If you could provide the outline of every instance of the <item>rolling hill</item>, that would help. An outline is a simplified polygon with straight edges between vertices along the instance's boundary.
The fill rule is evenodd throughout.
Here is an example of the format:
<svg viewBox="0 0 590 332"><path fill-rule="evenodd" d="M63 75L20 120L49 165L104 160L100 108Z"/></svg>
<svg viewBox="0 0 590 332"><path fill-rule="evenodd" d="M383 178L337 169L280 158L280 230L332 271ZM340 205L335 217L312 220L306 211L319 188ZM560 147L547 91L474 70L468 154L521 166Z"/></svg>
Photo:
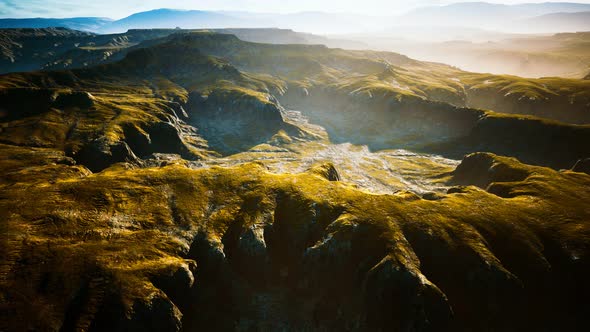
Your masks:
<svg viewBox="0 0 590 332"><path fill-rule="evenodd" d="M48 28L44 29L0 29L0 73L39 70L75 68L81 68L99 64L113 62L122 59L128 50L143 46L144 41L148 46L169 35L189 31L174 29L150 29L132 30L122 33L101 35L62 28ZM279 44L323 44L333 47L356 48L363 48L367 46L361 42L342 39L335 39L283 29L252 29L241 28L237 29L207 29L211 31L233 34L246 41Z"/></svg>
<svg viewBox="0 0 590 332"><path fill-rule="evenodd" d="M569 32L590 31L590 7L587 11L570 13L552 13L532 18L527 19L520 23L524 27L538 33L554 32L556 28L554 27L559 27L560 32Z"/></svg>
<svg viewBox="0 0 590 332"><path fill-rule="evenodd" d="M395 51L419 60L440 62L473 72L487 72L497 74L506 74L533 78L550 77L582 78L587 74L590 67L590 32L561 33L546 35L524 34L503 34L460 28L444 28L424 27L418 36L415 29L410 28L402 29L393 29L377 36L363 35L348 35L344 37L353 40L366 41L368 48L389 51ZM434 36L430 32L435 28L441 33ZM403 38L404 34L412 35L413 39Z"/></svg>
<svg viewBox="0 0 590 332"><path fill-rule="evenodd" d="M500 31L539 32L538 28L544 28L543 32L563 32L572 31L565 25L565 20L555 20L549 25L541 25L543 20L548 19L553 15L568 17L583 17L583 14L575 14L581 12L590 11L590 4L549 2L545 3L508 5L482 2L467 2L445 5L419 8L398 17L396 25L411 25L415 26L426 25L434 26L471 27ZM538 26L528 27L536 20L540 22ZM545 15L551 15L546 18L541 18ZM576 32L581 30L572 30Z"/></svg>

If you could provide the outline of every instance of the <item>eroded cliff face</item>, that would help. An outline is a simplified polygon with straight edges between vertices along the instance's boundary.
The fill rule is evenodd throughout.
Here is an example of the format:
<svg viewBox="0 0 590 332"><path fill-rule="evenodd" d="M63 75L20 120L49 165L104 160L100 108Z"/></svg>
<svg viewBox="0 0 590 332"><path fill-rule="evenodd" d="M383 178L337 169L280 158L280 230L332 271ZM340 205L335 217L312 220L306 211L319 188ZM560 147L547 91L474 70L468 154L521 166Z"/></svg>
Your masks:
<svg viewBox="0 0 590 332"><path fill-rule="evenodd" d="M238 90L213 90L210 94L204 95L197 91L190 93L186 106L188 117L188 123L199 129L200 135L207 140L208 144L211 149L224 155L240 152L268 141L281 129L288 130L292 127L284 122L281 113L281 107L275 99L269 95L263 96L246 94Z"/></svg>
<svg viewBox="0 0 590 332"><path fill-rule="evenodd" d="M155 330L164 331L213 329L362 330L413 330L532 329L575 328L588 316L583 302L589 291L584 282L588 277L588 213L586 205L590 175L533 167L487 153L467 156L453 176L453 183L480 185L456 188L432 202L404 192L394 195L372 195L329 180L315 170L297 175L274 175L255 163L238 167L193 170L181 165L133 170L117 165L95 175L52 150L3 146L2 218L3 236L2 287L7 329L24 329Z"/></svg>
<svg viewBox="0 0 590 332"><path fill-rule="evenodd" d="M553 91L549 91L531 95L525 92L519 91L511 92L510 87L483 87L479 86L466 89L466 106L476 108L494 110L501 113L531 115L564 122L576 124L585 124L590 123L590 114L589 107L590 101L586 96L576 95L560 95Z"/></svg>
<svg viewBox="0 0 590 332"><path fill-rule="evenodd" d="M86 70L8 75L3 81L0 96L3 126L0 134L2 143L59 149L93 171L100 171L117 162L126 162L140 166L154 154L176 154L187 160L199 160L209 155L235 153L267 141L281 129L297 136L296 129L282 121L280 104L267 93L259 92L255 82L226 62L204 55L196 48L181 44L174 44L167 47L156 46L152 49L140 49L131 53L121 62Z"/></svg>
<svg viewBox="0 0 590 332"><path fill-rule="evenodd" d="M286 108L301 110L314 122L325 126L334 142L352 142L358 144L365 144L375 150L395 148L414 148L418 149L434 144L451 140L468 135L476 122L485 112L477 110L461 108L447 104L420 99L410 96L399 96L383 91L376 93L359 93L327 87L305 88L294 86L289 88L278 98Z"/></svg>
<svg viewBox="0 0 590 332"><path fill-rule="evenodd" d="M515 78L491 77L489 82L472 83L480 76L458 72L447 73L461 78L445 78L446 66L420 63L396 54L332 50L321 46L256 44L244 42L231 35L196 33L172 36L151 46L132 51L120 62L91 69L37 74L13 74L4 79L2 95L5 121L10 121L3 132L2 142L33 146L59 147L95 172L114 162L128 161L137 164L154 153L177 154L187 160L197 160L212 154L231 155L270 141L281 131L293 139L304 139L306 134L282 120L283 108L300 110L313 121L325 127L332 141L338 143L348 142L367 145L373 150L408 148L459 158L465 153L487 151L517 157L526 162L558 168L569 168L578 160L590 155L589 147L583 144L588 135L588 126L573 126L519 116L501 116L488 111L461 107L462 103L470 104L469 95L480 91L492 93L481 98L487 103L517 98L519 113L531 113L519 103L526 101L531 93L546 107L553 100L572 100L568 108L556 115L571 116L587 111L584 94L576 92L585 84L567 81L565 92L555 92L556 80L514 83ZM423 75L432 71L432 80L428 82ZM92 155L100 155L103 162L93 160ZM504 112L504 106L491 106Z"/></svg>
<svg viewBox="0 0 590 332"><path fill-rule="evenodd" d="M499 114L487 114L478 121L468 135L446 146L456 145L458 154L477 151L487 151L508 156L513 156L524 162L531 164L548 166L557 169L568 169L584 156L590 154L590 149L586 143L590 138L590 126L586 125L582 126L568 125L536 118L522 116L517 118L509 117ZM444 146L437 151L444 151Z"/></svg>
<svg viewBox="0 0 590 332"><path fill-rule="evenodd" d="M287 89L280 97L281 104L288 108L300 109L315 122L325 127L334 142L350 142L367 145L373 150L397 148L410 148L418 151L433 152L458 159L469 153L481 151L516 157L527 163L552 167L556 169L569 169L579 160L590 154L590 148L585 142L590 141L590 125L572 125L524 115L505 115L501 113L458 107L447 104L425 100L409 96L397 97L387 93L374 94L349 93L327 88L305 89L295 86Z"/></svg>

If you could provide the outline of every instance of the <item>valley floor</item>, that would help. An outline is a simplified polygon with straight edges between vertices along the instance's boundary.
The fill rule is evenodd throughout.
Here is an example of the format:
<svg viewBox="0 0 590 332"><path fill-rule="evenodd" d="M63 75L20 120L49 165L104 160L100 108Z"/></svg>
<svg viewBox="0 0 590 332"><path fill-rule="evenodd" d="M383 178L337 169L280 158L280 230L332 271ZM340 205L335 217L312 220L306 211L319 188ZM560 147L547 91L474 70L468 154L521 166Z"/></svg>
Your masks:
<svg viewBox="0 0 590 332"><path fill-rule="evenodd" d="M447 183L450 173L461 161L445 158L438 155L414 152L402 149L371 151L368 146L349 143L333 143L325 128L310 121L303 111L286 110L282 112L284 120L311 134L312 139L298 138L276 135L267 143L260 144L244 152L228 156L199 161L190 162L191 167L198 168L213 166L234 166L249 162L261 162L273 173L301 173L318 164L332 162L339 174L342 181L360 189L379 194L394 193L401 190L411 191L417 194L424 194L430 192L445 192L449 187Z"/></svg>

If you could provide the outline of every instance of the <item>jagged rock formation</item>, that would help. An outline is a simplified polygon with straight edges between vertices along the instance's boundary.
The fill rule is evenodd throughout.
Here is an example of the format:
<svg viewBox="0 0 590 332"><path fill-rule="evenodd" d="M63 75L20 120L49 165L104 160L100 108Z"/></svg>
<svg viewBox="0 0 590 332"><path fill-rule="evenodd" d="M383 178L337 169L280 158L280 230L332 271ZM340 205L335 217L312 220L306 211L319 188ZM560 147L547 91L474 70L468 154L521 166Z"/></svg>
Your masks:
<svg viewBox="0 0 590 332"><path fill-rule="evenodd" d="M320 176L330 181L340 181L340 176L334 164L332 163L324 163L322 164L316 165L309 169L308 172L319 175Z"/></svg>
<svg viewBox="0 0 590 332"><path fill-rule="evenodd" d="M585 94L572 95L559 93L555 90L560 85L571 87L576 90L583 85L587 90L586 81L571 79L546 78L528 81L518 78L513 78L501 76L493 76L486 79L480 77L476 82L466 85L466 105L470 107L494 110L504 113L531 115L576 124L585 124L590 123L590 116L588 110L589 96Z"/></svg>
<svg viewBox="0 0 590 332"><path fill-rule="evenodd" d="M132 51L121 61L98 68L41 74L15 74L6 77L0 97L6 110L5 120L17 121L6 127L0 140L7 143L35 146L59 146L71 156L76 156L88 144L88 151L101 152L108 161L94 165L86 157L77 158L94 170L101 170L113 161L132 161L154 153L174 153L188 159L198 159L204 154L229 154L239 152L269 140L281 130L293 136L306 135L282 120L280 104L296 109L303 109L313 120L327 128L333 141L366 144L373 149L408 148L437 152L457 158L468 152L485 151L517 157L526 162L560 168L569 168L577 160L590 154L586 144L589 134L588 126L574 126L521 116L507 116L452 105L470 102L456 80L448 89L424 80L420 73L442 70L434 78L444 80L449 69L441 65L426 64L392 53L334 50L321 46L255 44L241 41L234 36L201 32L188 34L176 34ZM82 109L112 111L112 103L122 103L128 104L120 112L128 112L129 107L140 110L142 117L115 117L111 126L103 127L104 134L90 134L71 110ZM41 122L46 129L30 135L15 134L15 129L21 133L37 123L23 120L33 115L44 118ZM467 89L491 91L502 84L485 82ZM453 72L474 83L478 75ZM573 115L578 108L574 102L567 114ZM156 116L150 115L149 106L160 110ZM528 93L541 93L535 84ZM114 158L110 146L119 146ZM85 119L82 123L97 123L96 119ZM582 92L576 100L583 103L585 96ZM576 88L583 88L585 84L578 81ZM144 89L146 80L150 82L148 91ZM125 78L122 82L112 83L121 77ZM123 141L133 154L127 153ZM156 29L152 34L165 33ZM502 85L511 82L503 78ZM116 96L115 90L124 92ZM498 100L492 96L485 100Z"/></svg>
<svg viewBox="0 0 590 332"><path fill-rule="evenodd" d="M209 147L223 154L229 154L238 152L267 141L281 128L287 126L283 121L280 108L275 101L262 99L259 94L247 94L239 90L224 90L216 89L204 97L200 92L192 92L189 96L187 107L189 118L189 122L199 129L202 136L208 141Z"/></svg>
<svg viewBox="0 0 590 332"><path fill-rule="evenodd" d="M487 114L474 124L469 134L454 141L434 148L434 150L443 153L447 152L457 157L469 152L480 151L492 152L503 155L514 156L527 163L548 166L558 169L568 169L579 159L590 154L590 149L586 143L590 138L590 125L573 126L537 118L525 117L508 117L497 114Z"/></svg>
<svg viewBox="0 0 590 332"><path fill-rule="evenodd" d="M0 73L28 71L47 69L81 68L103 63L113 62L122 59L126 53L126 49L144 41L165 37L175 32L174 30L132 30L121 34L103 35L61 28L23 29L0 29Z"/></svg>
<svg viewBox="0 0 590 332"><path fill-rule="evenodd" d="M42 74L18 74L7 76L0 97L4 111L1 118L7 122L0 134L0 141L11 144L59 148L93 171L99 171L116 162L142 163L140 159L155 153L176 153L186 159L198 159L208 154L237 152L267 140L281 129L297 134L295 129L282 121L279 103L267 94L255 90L261 83L240 72L228 63L201 53L198 48L188 49L188 45L176 43L132 52L123 61L98 68ZM154 83L146 90L143 86L146 78ZM125 81L113 83L114 77L125 77ZM226 80L234 81L234 85L218 84Z"/></svg>
<svg viewBox="0 0 590 332"><path fill-rule="evenodd" d="M384 90L403 95L413 95L433 101L449 103L456 106L487 109L503 113L533 115L571 123L581 124L590 122L588 84L581 80L555 78L525 79L513 76L476 74L462 71L452 67L416 61L394 53L362 51L331 50L332 57L309 59L309 55L328 51L325 47L312 46L298 47L299 54L292 53L293 46L270 47L241 42L236 38L227 38L222 43L218 35L213 43L206 44L202 33L197 40L205 53L230 58L232 63L242 69L277 73L283 76L291 76L295 73L307 78L324 74L332 75L338 71L347 71L348 78L353 74L364 74L363 83L370 83L358 90L359 85L347 92L369 92L374 95L381 94ZM0 72L46 69L81 68L94 65L119 61L130 51L165 43L182 37L188 30L157 29L147 30L130 30L124 34L96 35L64 29L0 29L0 46L3 51L5 61L0 63ZM241 40L282 44L293 42L305 44L316 41L305 34L294 34L299 37L294 39L293 34L279 29L219 29L215 32L236 34ZM240 52L247 50L257 53L259 58L255 59ZM274 57L268 51L272 48L274 54L283 49L284 57ZM343 87L349 85L344 77L339 77ZM321 43L332 45L334 41L318 39ZM339 58L337 66L328 59ZM226 53L226 51L237 48L242 51ZM32 58L31 54L41 54L41 57ZM307 50L303 57L300 50ZM382 61L380 66L374 60Z"/></svg>
<svg viewBox="0 0 590 332"><path fill-rule="evenodd" d="M434 201L406 195L370 195L308 173L288 176L272 175L254 163L235 168L191 170L180 165L140 170L111 169L92 175L78 166L51 163L44 154L52 150L2 146L4 156L21 156L21 161L2 164L4 174L11 174L10 185L3 187L1 204L4 224L2 291L11 318L6 322L11 329L85 327L91 330L120 330L137 329L167 331L202 329L291 329L370 330L381 329L452 330L532 328L576 328L586 316L584 302L589 290L583 286L588 274L587 211L581 208L588 197L589 175L573 172L560 173L546 168L532 167L488 154L468 156L457 170L453 180L464 184L489 182L488 191L501 186L511 199L505 199L472 186ZM31 184L52 180L49 184L29 191ZM41 163L33 170L29 167L37 160Z"/></svg>

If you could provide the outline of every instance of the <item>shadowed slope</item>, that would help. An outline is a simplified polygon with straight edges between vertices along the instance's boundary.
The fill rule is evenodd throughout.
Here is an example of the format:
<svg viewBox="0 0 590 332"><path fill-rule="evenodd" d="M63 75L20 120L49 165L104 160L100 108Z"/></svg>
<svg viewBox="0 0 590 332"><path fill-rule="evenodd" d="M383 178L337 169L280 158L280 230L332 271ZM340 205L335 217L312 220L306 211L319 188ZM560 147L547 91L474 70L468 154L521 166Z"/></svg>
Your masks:
<svg viewBox="0 0 590 332"><path fill-rule="evenodd" d="M467 152L488 151L518 157L528 162L560 168L569 168L579 159L587 157L590 152L585 144L588 134L588 126L575 126L517 116L501 115L459 106L464 104L517 103L509 107L516 107L526 100L542 105L553 104L544 95L550 95L557 100L571 100L570 107L561 115L570 117L585 116L589 106L581 106L587 98L585 81L547 79L536 81L507 77L486 76L486 82L478 83L480 75L461 72L442 65L419 62L394 53L363 51L348 51L311 45L272 45L244 42L231 35L198 32L171 36L151 46L133 50L120 62L82 70L8 75L2 78L5 121L12 121L0 135L3 142L36 146L59 146L81 162L90 165L92 153L105 155L106 162L90 166L94 170L100 170L117 161L132 161L156 153L175 153L191 160L207 154L209 149L225 155L243 151L267 141L281 129L299 135L298 130L283 122L279 102L289 108L302 110L313 120L326 128L334 142L350 142L369 145L372 149L405 148L439 152L458 157ZM60 94L83 96L90 92L91 102L69 97L66 103L53 100ZM39 131L37 124L40 119L45 130ZM164 135L164 139L151 139L152 135ZM78 122L89 117L95 122ZM499 88L504 97L496 98Z"/></svg>
<svg viewBox="0 0 590 332"><path fill-rule="evenodd" d="M279 107L268 95L261 91L265 86L264 81L242 73L223 60L202 54L198 49L189 45L177 43L136 50L119 62L94 68L69 71L7 75L2 78L0 97L2 101L4 128L0 134L2 141L9 144L51 147L62 149L94 171L103 169L115 162L138 162L137 157L144 157L154 153L176 153L187 159L199 158L209 153L203 136L212 142L212 148L222 153L239 150L256 144L264 136L270 137L280 129L288 127L282 120ZM225 141L217 143L227 131L236 137L234 142ZM210 118L227 121L238 127L225 128L219 121L210 122ZM240 125L235 123L238 118L248 120ZM252 121L265 124L257 127L251 126ZM226 108L228 112L213 113ZM229 112L232 108L240 112Z"/></svg>
<svg viewBox="0 0 590 332"><path fill-rule="evenodd" d="M590 214L586 205L590 175L523 165L514 160L487 155L469 155L454 174L456 183L485 185L490 193L474 187L462 187L436 201L423 200L412 194L370 195L311 174L273 175L253 163L229 169L190 170L180 165L131 171L116 167L93 176L76 166L46 164L49 150L3 147L2 171L16 180L2 189L3 247L2 296L9 301L10 327L19 329L70 326L120 330L140 328L149 330L206 329L263 328L366 330L382 329L405 330L410 326L416 330L527 329L576 328L586 317L585 305L590 232L585 221ZM17 154L28 157L23 161L14 158ZM34 159L43 161L32 169Z"/></svg>

